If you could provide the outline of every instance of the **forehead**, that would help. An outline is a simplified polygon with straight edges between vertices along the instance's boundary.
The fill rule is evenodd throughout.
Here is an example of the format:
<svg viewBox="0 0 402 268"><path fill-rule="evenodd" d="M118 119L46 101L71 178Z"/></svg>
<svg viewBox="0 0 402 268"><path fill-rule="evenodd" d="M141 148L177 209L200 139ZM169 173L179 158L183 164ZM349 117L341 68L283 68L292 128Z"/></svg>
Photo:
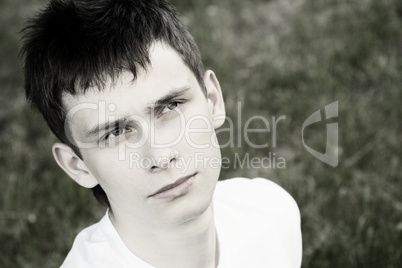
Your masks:
<svg viewBox="0 0 402 268"><path fill-rule="evenodd" d="M95 128L100 125L108 123L113 118L127 118L133 116L147 117L147 108L158 100L175 91L179 91L188 88L192 89L191 92L201 91L197 80L192 72L184 62L178 53L167 45L159 43L155 43L150 50L150 64L147 69L139 72L135 81L131 72L127 71L123 71L119 77L113 83L111 79L108 80L104 89L90 88L85 94L73 96L67 95L63 97L63 103L66 114L66 121L74 136L82 136L90 130Z"/></svg>
<svg viewBox="0 0 402 268"><path fill-rule="evenodd" d="M170 89L181 88L192 85L196 81L195 77L188 67L184 63L179 54L168 45L159 42L154 44L150 49L150 63L147 70L140 69L135 80L132 73L128 71L123 71L118 78L113 81L109 78L106 82L106 86L102 89L94 88L89 88L85 94L79 94L74 96L67 94L63 96L63 104L66 111L73 109L77 105L84 103L95 103L104 102L114 104L123 103L119 106L123 106L124 101L129 101L131 105L134 100L138 106L149 103L150 100ZM127 94L135 95L135 99L127 99Z"/></svg>

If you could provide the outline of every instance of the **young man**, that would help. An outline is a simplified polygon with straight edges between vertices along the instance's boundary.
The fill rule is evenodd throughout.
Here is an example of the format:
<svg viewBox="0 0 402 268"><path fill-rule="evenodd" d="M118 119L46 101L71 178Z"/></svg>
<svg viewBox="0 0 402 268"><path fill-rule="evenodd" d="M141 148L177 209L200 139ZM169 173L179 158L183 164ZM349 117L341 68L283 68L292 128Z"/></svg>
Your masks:
<svg viewBox="0 0 402 268"><path fill-rule="evenodd" d="M301 247L300 216L296 203L283 189L268 180L235 178L217 183L220 171L220 151L214 130L224 124L225 110L220 85L213 71L204 71L198 49L193 39L178 19L172 7L164 1L150 0L52 0L42 12L32 19L24 30L24 45L26 88L27 98L43 115L52 130L62 142L53 145L53 154L60 167L76 182L83 187L92 188L97 199L109 208L102 220L79 233L62 267L276 267L301 267Z"/></svg>

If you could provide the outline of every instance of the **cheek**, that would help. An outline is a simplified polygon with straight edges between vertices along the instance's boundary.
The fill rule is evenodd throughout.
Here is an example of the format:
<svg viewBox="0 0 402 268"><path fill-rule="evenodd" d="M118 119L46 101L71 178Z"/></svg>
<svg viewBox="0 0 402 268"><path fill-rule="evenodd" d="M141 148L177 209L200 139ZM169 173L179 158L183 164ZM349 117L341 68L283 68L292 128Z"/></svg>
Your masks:
<svg viewBox="0 0 402 268"><path fill-rule="evenodd" d="M148 135L148 143L152 145L164 145L168 147L180 142L184 136L186 127L186 122L184 114L180 113L172 112L171 116L168 120L160 122L155 122L154 129L150 128L150 135Z"/></svg>
<svg viewBox="0 0 402 268"><path fill-rule="evenodd" d="M104 190L107 194L110 202L121 205L128 202L125 200L137 200L144 191L145 193L147 189L144 189L144 186L138 178L142 177L138 169L132 168L128 168L127 161L118 161L107 163L101 161L96 167L92 167L93 174L97 179L100 185Z"/></svg>
<svg viewBox="0 0 402 268"><path fill-rule="evenodd" d="M121 180L127 177L131 170L129 165L129 161L125 159L119 160L118 153L118 148L108 149L105 148L101 149L95 148L97 149L90 149L90 152L83 151L83 157L86 164L93 176L97 179L100 184L104 184L106 186L109 184L117 183Z"/></svg>
<svg viewBox="0 0 402 268"><path fill-rule="evenodd" d="M184 137L188 144L192 146L196 149L198 148L201 149L210 147L212 142L216 141L216 137L213 125L206 105L202 105L202 110L198 109L197 114L189 115L187 118L185 129Z"/></svg>
<svg viewBox="0 0 402 268"><path fill-rule="evenodd" d="M185 137L186 143L196 150L202 150L210 148L214 148L217 143L216 140L216 136L214 130L211 126L205 126L205 122L197 122L199 123L192 124L190 128L187 129Z"/></svg>

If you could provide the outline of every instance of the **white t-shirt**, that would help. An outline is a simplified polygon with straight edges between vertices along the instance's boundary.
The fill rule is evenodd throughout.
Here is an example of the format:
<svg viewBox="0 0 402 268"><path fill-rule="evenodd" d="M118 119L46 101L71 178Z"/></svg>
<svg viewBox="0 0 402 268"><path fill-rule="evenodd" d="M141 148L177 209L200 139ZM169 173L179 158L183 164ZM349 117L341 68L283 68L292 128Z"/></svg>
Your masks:
<svg viewBox="0 0 402 268"><path fill-rule="evenodd" d="M263 267L284 268L301 267L302 247L299 210L295 201L286 191L276 184L268 180L259 178L254 179L236 178L218 182L216 188L213 199L216 230L219 243L219 268L242 268L246 267L257 268ZM125 245L106 213L101 221L83 230L77 235L72 248L64 262L61 268L149 268L153 267L134 255Z"/></svg>

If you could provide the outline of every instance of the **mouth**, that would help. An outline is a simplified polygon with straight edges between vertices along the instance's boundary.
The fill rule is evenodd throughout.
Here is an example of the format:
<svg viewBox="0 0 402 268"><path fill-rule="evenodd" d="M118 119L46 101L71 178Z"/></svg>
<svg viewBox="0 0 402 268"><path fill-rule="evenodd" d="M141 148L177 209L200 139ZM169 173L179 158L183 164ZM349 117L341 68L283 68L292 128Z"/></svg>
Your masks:
<svg viewBox="0 0 402 268"><path fill-rule="evenodd" d="M175 182L171 184L165 186L160 189L153 194L147 197L150 197L158 199L171 199L182 195L186 193L193 184L195 180L195 176L198 174L196 173L193 174L185 177L180 178Z"/></svg>

